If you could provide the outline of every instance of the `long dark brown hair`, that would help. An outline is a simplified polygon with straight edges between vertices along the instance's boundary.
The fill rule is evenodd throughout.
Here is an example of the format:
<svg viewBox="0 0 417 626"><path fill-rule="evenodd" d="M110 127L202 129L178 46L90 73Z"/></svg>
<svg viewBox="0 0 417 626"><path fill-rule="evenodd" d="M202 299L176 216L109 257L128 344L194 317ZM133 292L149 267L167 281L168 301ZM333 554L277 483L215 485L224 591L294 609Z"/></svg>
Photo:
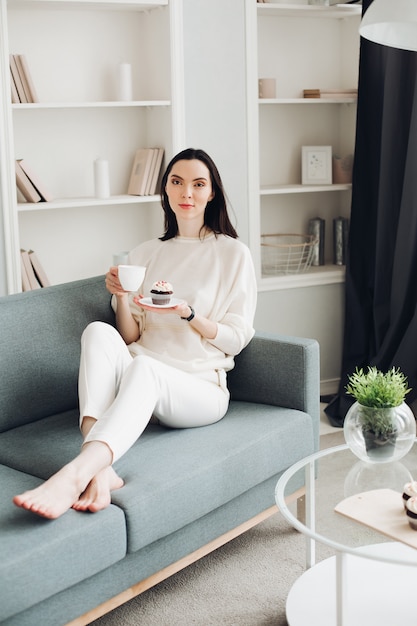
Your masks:
<svg viewBox="0 0 417 626"><path fill-rule="evenodd" d="M199 160L206 165L210 173L210 177L214 196L207 204L204 215L204 223L201 230L205 227L216 234L223 234L235 238L239 237L229 218L227 208L227 203L222 181L216 165L211 158L205 151L198 149L188 148L175 155L168 165L162 178L160 190L162 206L164 213L164 223L165 233L160 239L163 241L173 238L178 235L178 224L175 214L170 206L166 190L167 181L172 168L177 161L184 160Z"/></svg>

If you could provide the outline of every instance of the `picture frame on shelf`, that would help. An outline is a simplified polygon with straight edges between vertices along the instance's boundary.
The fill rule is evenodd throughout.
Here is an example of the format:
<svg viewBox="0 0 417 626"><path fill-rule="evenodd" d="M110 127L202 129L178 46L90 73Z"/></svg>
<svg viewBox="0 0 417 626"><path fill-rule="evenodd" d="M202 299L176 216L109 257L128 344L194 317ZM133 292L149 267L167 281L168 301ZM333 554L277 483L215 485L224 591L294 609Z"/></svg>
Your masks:
<svg viewBox="0 0 417 626"><path fill-rule="evenodd" d="M332 146L302 146L302 185L321 185L332 184Z"/></svg>

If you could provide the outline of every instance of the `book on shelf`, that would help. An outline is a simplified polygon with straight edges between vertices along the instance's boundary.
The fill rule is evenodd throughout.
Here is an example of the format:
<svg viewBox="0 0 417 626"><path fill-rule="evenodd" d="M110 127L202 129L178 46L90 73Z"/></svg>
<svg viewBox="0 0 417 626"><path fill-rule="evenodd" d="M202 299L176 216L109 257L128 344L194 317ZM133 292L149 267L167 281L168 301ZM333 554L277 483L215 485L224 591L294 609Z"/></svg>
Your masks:
<svg viewBox="0 0 417 626"><path fill-rule="evenodd" d="M128 194L141 196L146 195L154 195L161 167L162 159L164 151L162 148L142 148L137 150L135 155L128 188Z"/></svg>
<svg viewBox="0 0 417 626"><path fill-rule="evenodd" d="M19 162L17 159L15 162L16 184L18 189L23 196L26 201L36 203L42 200L40 195L21 167Z"/></svg>
<svg viewBox="0 0 417 626"><path fill-rule="evenodd" d="M16 58L18 70L21 76L27 97L27 101L33 103L38 102L38 97L37 93L28 64L25 54L17 54Z"/></svg>
<svg viewBox="0 0 417 626"><path fill-rule="evenodd" d="M321 93L320 90L321 89L304 89L303 92L303 97L306 98L320 98Z"/></svg>
<svg viewBox="0 0 417 626"><path fill-rule="evenodd" d="M12 72L10 77L11 93L11 100L13 104L17 103L21 102L20 101L15 81Z"/></svg>
<svg viewBox="0 0 417 626"><path fill-rule="evenodd" d="M21 249L20 253L21 257L22 288L24 292L45 287L50 286L50 282L41 263L36 253L32 250Z"/></svg>
<svg viewBox="0 0 417 626"><path fill-rule="evenodd" d="M38 98L36 90L28 65L25 54L10 54L9 56L12 88L12 102L31 103L38 102ZM16 87L14 91L13 85ZM15 99L17 93L17 100Z"/></svg>
<svg viewBox="0 0 417 626"><path fill-rule="evenodd" d="M153 172L149 191L149 195L153 195L157 192L157 187L161 170L161 167L164 154L164 148L158 148Z"/></svg>
<svg viewBox="0 0 417 626"><path fill-rule="evenodd" d="M16 54L14 57L17 69L21 82L23 89L25 99L24 101L28 103L32 102L30 90L28 81L25 73L23 68L20 56ZM22 101L23 103L23 98Z"/></svg>
<svg viewBox="0 0 417 626"><path fill-rule="evenodd" d="M303 98L317 98L340 99L353 98L357 97L357 88L347 89L317 89L303 89Z"/></svg>
<svg viewBox="0 0 417 626"><path fill-rule="evenodd" d="M26 267L23 261L23 257L21 253L20 259L21 269L22 287L22 291L30 291L31 289L29 278L26 268Z"/></svg>
<svg viewBox="0 0 417 626"><path fill-rule="evenodd" d="M356 98L358 91L356 87L351 89L335 89L331 90L327 89L321 89L321 98Z"/></svg>
<svg viewBox="0 0 417 626"><path fill-rule="evenodd" d="M16 55L10 54L9 56L9 60L11 75L11 77L15 84L19 100L22 104L27 102L26 94L24 88L19 71L17 65L16 59Z"/></svg>
<svg viewBox="0 0 417 626"><path fill-rule="evenodd" d="M150 149L152 154L149 172L146 182L144 195L149 195L150 193L150 187L153 175L153 173L155 168L156 158L158 154L158 149Z"/></svg>
<svg viewBox="0 0 417 626"><path fill-rule="evenodd" d="M35 190L40 197L40 200L30 200L33 202L45 201L46 202L51 201L53 198L51 194L44 184L40 179L36 173L26 159L18 159L17 162L21 169L24 173Z"/></svg>
<svg viewBox="0 0 417 626"><path fill-rule="evenodd" d="M128 195L145 195L145 191L153 155L153 151L150 149L138 149L135 155L131 174L128 189Z"/></svg>
<svg viewBox="0 0 417 626"><path fill-rule="evenodd" d="M22 278L22 285L23 291L27 291L42 288L35 274L34 269L30 260L28 251L21 249L21 256Z"/></svg>
<svg viewBox="0 0 417 626"><path fill-rule="evenodd" d="M37 279L41 287L46 287L51 285L50 281L41 263L37 254L33 250L29 250L28 255L32 266Z"/></svg>

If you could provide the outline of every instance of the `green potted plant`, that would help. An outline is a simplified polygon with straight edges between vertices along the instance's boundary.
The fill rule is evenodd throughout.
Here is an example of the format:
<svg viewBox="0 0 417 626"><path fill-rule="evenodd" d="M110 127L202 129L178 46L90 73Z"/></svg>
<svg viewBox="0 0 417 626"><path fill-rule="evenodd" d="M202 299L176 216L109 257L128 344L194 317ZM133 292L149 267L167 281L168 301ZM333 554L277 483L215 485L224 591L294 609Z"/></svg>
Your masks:
<svg viewBox="0 0 417 626"><path fill-rule="evenodd" d="M357 368L354 373L349 376L345 391L357 400L346 415L344 427L346 440L355 453L355 446L351 444L360 439L365 445L366 460L378 458L384 461L393 455L398 438L404 439L403 434L407 434L407 453L410 448L415 436L415 419L410 409L405 403L405 397L411 390L406 376L397 368L393 367L385 373L372 366L368 366L367 371Z"/></svg>

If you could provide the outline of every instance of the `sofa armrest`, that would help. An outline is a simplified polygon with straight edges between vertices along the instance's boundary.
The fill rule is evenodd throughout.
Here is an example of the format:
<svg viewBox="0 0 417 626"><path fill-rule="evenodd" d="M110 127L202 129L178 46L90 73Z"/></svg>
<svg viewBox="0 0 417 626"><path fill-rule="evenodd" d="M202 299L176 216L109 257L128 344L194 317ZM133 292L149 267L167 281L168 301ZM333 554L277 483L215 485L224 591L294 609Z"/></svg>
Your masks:
<svg viewBox="0 0 417 626"><path fill-rule="evenodd" d="M228 373L228 383L232 400L236 400L273 405L300 410L309 414L312 418L317 442L319 434L320 408L320 374L319 345L316 340L261 332L257 332L251 342L235 359L235 368Z"/></svg>

